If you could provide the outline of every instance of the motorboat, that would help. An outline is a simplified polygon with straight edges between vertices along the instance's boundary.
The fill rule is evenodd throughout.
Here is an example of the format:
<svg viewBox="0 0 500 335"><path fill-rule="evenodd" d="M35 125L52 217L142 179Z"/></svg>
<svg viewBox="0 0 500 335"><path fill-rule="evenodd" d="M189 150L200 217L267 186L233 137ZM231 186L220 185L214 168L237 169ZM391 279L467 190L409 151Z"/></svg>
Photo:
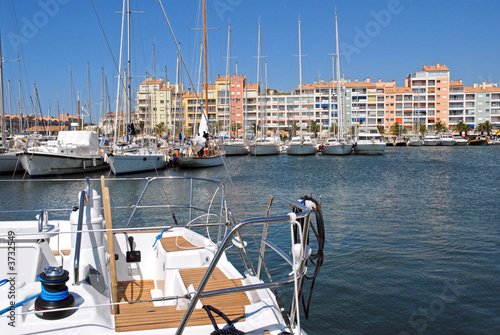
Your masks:
<svg viewBox="0 0 500 335"><path fill-rule="evenodd" d="M482 136L477 136L473 137L470 137L468 141L468 144L472 146L484 146L488 145L488 140L486 137Z"/></svg>
<svg viewBox="0 0 500 335"><path fill-rule="evenodd" d="M320 203L311 197L294 200L273 194L267 203L266 217L238 220L226 206L224 181L182 176L144 178L145 186L133 206L118 203L121 197L115 194L111 208L110 192L105 179L81 181L81 191L75 191L75 204L68 219L52 219L53 210L43 210L36 219L0 222L0 255L6 259L15 246L15 260L0 268L0 296L1 316L0 331L4 334L33 334L75 334L79 333L100 334L130 333L137 334L307 334L300 328L302 297L310 301L310 293L321 267L325 235ZM285 285L291 287L281 299L276 289ZM132 183L136 188L138 179L124 179L112 183ZM277 238L287 231L291 234L289 239ZM289 311L281 301L291 301ZM15 298L8 294L8 290L15 290ZM71 185L77 185L78 181L72 180ZM232 245L234 252L227 252ZM48 183L47 194L51 194Z"/></svg>
<svg viewBox="0 0 500 335"><path fill-rule="evenodd" d="M440 143L440 138L437 136L433 134L427 134L425 135L424 136L424 145L427 146L438 146Z"/></svg>
<svg viewBox="0 0 500 335"><path fill-rule="evenodd" d="M452 146L456 145L457 142L453 135L448 133L442 133L439 138L440 140L440 145L443 146Z"/></svg>
<svg viewBox="0 0 500 335"><path fill-rule="evenodd" d="M56 140L51 140L43 143L43 145L29 148L17 154L22 165L29 175L33 177L60 175L79 173L90 172L106 169L110 166L104 161L104 155L99 145L98 134L93 131L60 131Z"/></svg>
<svg viewBox="0 0 500 335"><path fill-rule="evenodd" d="M413 135L415 136L411 136L408 142L408 145L411 146L422 146L424 143L420 136L418 135Z"/></svg>
<svg viewBox="0 0 500 335"><path fill-rule="evenodd" d="M464 146L468 145L468 140L463 137L458 135L459 136L454 136L454 138L456 142L456 146Z"/></svg>
<svg viewBox="0 0 500 335"><path fill-rule="evenodd" d="M354 148L354 153L364 155L380 155L385 153L386 143L382 139L382 137L376 127L360 127L358 131Z"/></svg>

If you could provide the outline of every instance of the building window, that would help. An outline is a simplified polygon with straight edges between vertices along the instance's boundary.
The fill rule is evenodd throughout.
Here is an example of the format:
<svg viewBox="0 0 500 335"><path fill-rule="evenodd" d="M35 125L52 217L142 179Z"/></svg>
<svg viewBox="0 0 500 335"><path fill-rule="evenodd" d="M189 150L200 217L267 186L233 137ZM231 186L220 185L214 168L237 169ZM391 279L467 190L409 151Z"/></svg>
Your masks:
<svg viewBox="0 0 500 335"><path fill-rule="evenodd" d="M447 83L447 80L443 80L443 83Z"/></svg>

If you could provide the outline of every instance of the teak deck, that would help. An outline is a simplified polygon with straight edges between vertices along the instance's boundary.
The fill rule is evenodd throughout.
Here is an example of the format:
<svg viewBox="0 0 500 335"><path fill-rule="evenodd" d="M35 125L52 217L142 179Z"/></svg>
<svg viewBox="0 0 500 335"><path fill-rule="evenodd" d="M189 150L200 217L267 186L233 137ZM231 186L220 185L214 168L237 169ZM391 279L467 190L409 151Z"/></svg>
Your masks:
<svg viewBox="0 0 500 335"><path fill-rule="evenodd" d="M178 327L186 311L184 310L176 310L174 306L164 306L154 307L153 302L139 303L120 305L119 310L119 314L115 315L115 328L117 332L126 331L131 331ZM226 314L231 321L242 321L245 317L245 305L251 304L250 303L245 293L241 292L206 298L202 298L201 303L205 305L211 305ZM153 280L138 281L118 282L118 302L151 299L151 289L155 289ZM204 291L209 291L218 289L238 286L242 286L240 279L230 279L220 270L216 268ZM180 269L181 276L186 287L192 284L196 289L201 281L207 269L207 268ZM205 325L212 324L204 309L195 309L188 323L188 326ZM215 319L218 324L225 324L224 320L213 313Z"/></svg>

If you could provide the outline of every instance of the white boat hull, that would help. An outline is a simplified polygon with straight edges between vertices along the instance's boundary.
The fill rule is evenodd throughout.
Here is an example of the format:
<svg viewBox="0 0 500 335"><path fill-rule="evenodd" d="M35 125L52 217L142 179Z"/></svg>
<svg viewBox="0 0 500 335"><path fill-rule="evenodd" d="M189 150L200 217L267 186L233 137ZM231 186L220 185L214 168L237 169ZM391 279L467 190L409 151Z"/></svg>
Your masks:
<svg viewBox="0 0 500 335"><path fill-rule="evenodd" d="M202 168L213 167L223 165L223 156L201 157L195 157L179 156L178 159L178 163L181 168Z"/></svg>
<svg viewBox="0 0 500 335"><path fill-rule="evenodd" d="M443 146L454 146L456 145L456 141L453 139L451 140L440 140L440 145Z"/></svg>
<svg viewBox="0 0 500 335"><path fill-rule="evenodd" d="M293 144L288 147L287 152L288 155L314 155L316 152L316 147L312 144Z"/></svg>
<svg viewBox="0 0 500 335"><path fill-rule="evenodd" d="M357 143L354 147L354 152L355 154L364 155L382 155L385 153L386 145L385 143Z"/></svg>
<svg viewBox="0 0 500 335"><path fill-rule="evenodd" d="M440 143L440 141L438 140L424 140L424 145L427 146L438 146Z"/></svg>
<svg viewBox="0 0 500 335"><path fill-rule="evenodd" d="M341 143L334 145L325 145L322 150L321 153L324 155L348 155L352 153L352 144L339 144Z"/></svg>
<svg viewBox="0 0 500 335"><path fill-rule="evenodd" d="M15 152L8 152L0 154L0 174L7 174L12 173L17 170L21 170L22 168L20 163L18 163L18 157L17 157Z"/></svg>
<svg viewBox="0 0 500 335"><path fill-rule="evenodd" d="M423 145L423 141L421 140L410 140L408 143L409 146L421 146Z"/></svg>
<svg viewBox="0 0 500 335"><path fill-rule="evenodd" d="M229 144L224 144L224 148L226 155L227 156L246 155L249 153L248 147L244 144L240 144L228 143Z"/></svg>
<svg viewBox="0 0 500 335"><path fill-rule="evenodd" d="M164 169L166 166L166 161L164 153L143 154L125 153L124 154L108 155L107 158L109 164L114 174L117 175L150 171Z"/></svg>
<svg viewBox="0 0 500 335"><path fill-rule="evenodd" d="M279 146L274 144L270 145L258 144L254 144L249 146L249 150L251 155L255 156L274 155L278 155L280 152Z"/></svg>
<svg viewBox="0 0 500 335"><path fill-rule="evenodd" d="M86 156L57 154L41 152L24 152L19 154L22 167L27 171L30 176L35 177L83 173L97 171L105 169L109 167L102 156Z"/></svg>
<svg viewBox="0 0 500 335"><path fill-rule="evenodd" d="M468 145L468 141L464 139L462 140L456 140L456 146L466 146Z"/></svg>

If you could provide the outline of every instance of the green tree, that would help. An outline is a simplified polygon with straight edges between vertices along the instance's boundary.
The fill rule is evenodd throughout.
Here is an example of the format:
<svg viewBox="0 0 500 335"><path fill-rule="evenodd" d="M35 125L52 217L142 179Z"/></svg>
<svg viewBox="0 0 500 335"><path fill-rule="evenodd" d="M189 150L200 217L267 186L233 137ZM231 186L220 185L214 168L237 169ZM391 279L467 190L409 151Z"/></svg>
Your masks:
<svg viewBox="0 0 500 335"><path fill-rule="evenodd" d="M231 131L236 133L242 128L241 123L232 123L231 126Z"/></svg>
<svg viewBox="0 0 500 335"><path fill-rule="evenodd" d="M385 129L383 125L377 125L377 128L379 132L381 135L385 134Z"/></svg>
<svg viewBox="0 0 500 335"><path fill-rule="evenodd" d="M493 125L489 122L491 121L486 121L478 125L478 130L481 134L482 135L484 131L488 136L490 134L493 128Z"/></svg>
<svg viewBox="0 0 500 335"><path fill-rule="evenodd" d="M293 121L289 126L289 132L290 136L296 136L297 132L297 131L299 128L297 122Z"/></svg>
<svg viewBox="0 0 500 335"><path fill-rule="evenodd" d="M314 138L317 138L317 133L321 131L321 124L313 120L312 122L311 120L310 128L311 130L314 134Z"/></svg>
<svg viewBox="0 0 500 335"><path fill-rule="evenodd" d="M445 123L441 121L437 121L434 125L434 130L439 133L440 132L446 132L448 129Z"/></svg>
<svg viewBox="0 0 500 335"><path fill-rule="evenodd" d="M155 129L156 133L160 135L161 136L166 132L167 128L164 122L162 122L155 125Z"/></svg>
<svg viewBox="0 0 500 335"><path fill-rule="evenodd" d="M259 125L255 122L251 124L250 127L254 134L257 135L257 132L261 129L260 125Z"/></svg>
<svg viewBox="0 0 500 335"><path fill-rule="evenodd" d="M455 127L456 131L458 131L461 136L462 134L462 132L464 132L466 136L469 129L469 126L461 120L460 120Z"/></svg>
<svg viewBox="0 0 500 335"><path fill-rule="evenodd" d="M336 135L338 132L338 125L335 123L331 125L330 129L330 133Z"/></svg>
<svg viewBox="0 0 500 335"><path fill-rule="evenodd" d="M421 134L425 134L427 132L427 128L425 124L423 123L420 124L420 128L419 130Z"/></svg>

